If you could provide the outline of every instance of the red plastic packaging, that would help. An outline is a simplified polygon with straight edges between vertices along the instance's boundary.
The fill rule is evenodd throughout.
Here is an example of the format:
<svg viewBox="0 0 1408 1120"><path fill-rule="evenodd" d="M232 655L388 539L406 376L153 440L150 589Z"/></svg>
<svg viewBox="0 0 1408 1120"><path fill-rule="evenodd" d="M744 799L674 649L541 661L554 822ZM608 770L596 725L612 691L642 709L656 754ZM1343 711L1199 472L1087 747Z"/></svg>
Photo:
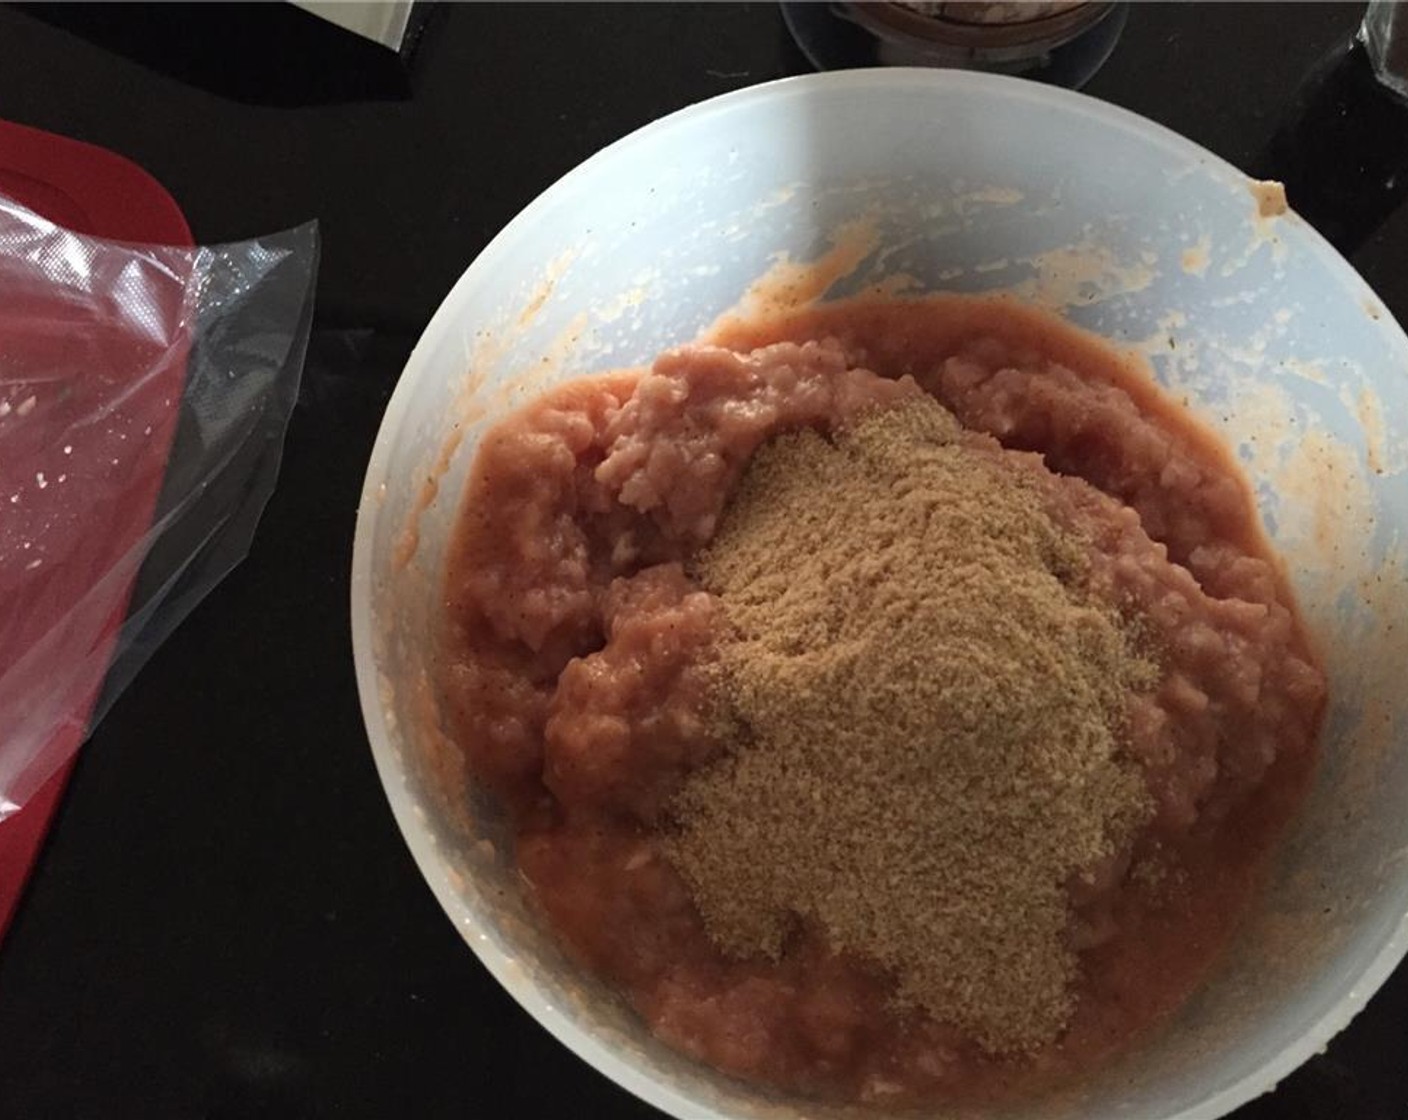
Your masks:
<svg viewBox="0 0 1408 1120"><path fill-rule="evenodd" d="M0 196L0 819L25 803L72 753L155 646L244 554L274 480L285 427L296 396L311 315L318 240L312 226L233 245L200 248L127 244L80 235ZM51 182L39 201L78 226L86 216L70 194Z"/></svg>
<svg viewBox="0 0 1408 1120"><path fill-rule="evenodd" d="M153 177L131 162L100 147L0 120L0 194L73 231L127 241L189 246L192 242L188 225L176 202ZM0 822L0 934L6 929L72 770L72 760L66 762L30 797L22 809ZM77 748L93 697L88 699L81 717L58 729L46 750L61 757ZM0 665L8 660L0 650Z"/></svg>

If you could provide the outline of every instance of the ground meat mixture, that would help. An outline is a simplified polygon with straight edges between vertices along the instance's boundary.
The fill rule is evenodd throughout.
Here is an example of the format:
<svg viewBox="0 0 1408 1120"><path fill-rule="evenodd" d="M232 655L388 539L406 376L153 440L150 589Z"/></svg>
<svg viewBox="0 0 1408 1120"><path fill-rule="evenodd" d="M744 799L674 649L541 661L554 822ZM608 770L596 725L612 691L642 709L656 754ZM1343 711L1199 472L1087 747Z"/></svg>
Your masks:
<svg viewBox="0 0 1408 1120"><path fill-rule="evenodd" d="M575 957L618 987L662 1039L732 1075L819 1097L897 1103L980 1102L1036 1091L1091 1069L1169 1016L1207 974L1255 890L1267 853L1305 791L1326 688L1243 480L1216 441L1154 387L1146 373L1085 333L1008 300L863 300L822 305L766 321L729 322L705 342L663 355L648 372L619 373L562 385L497 425L484 437L469 481L447 578L442 691L454 738L472 773L505 801L518 826L517 860L537 904ZM849 779L905 773L914 739L940 738L955 715L924 721L925 670L886 646L862 611L847 623L803 603L793 629L759 637L741 571L861 585L911 574L931 672L964 678L963 659L952 654L987 628L1010 641L1012 664L1057 665L999 612L925 614L923 596L947 594L909 553L903 571L887 562L843 570L822 555L847 527L830 449L862 437L875 417L929 409L940 419L909 427L941 458L950 443L1000 465L1033 496L1040 564L1032 585L1007 576L1055 633L1066 624L1097 633L1119 686L1069 713L1059 690L1006 688L1001 720L973 703L974 727L1039 726L1019 709L1027 694L1086 729L1086 755L1045 751L1038 734L1017 737L1024 755L1063 766L1028 782L1015 770L999 783L1051 829L1085 837L1070 858L1040 863L1050 881L1025 879L1045 987L1041 1031L1004 1035L1024 987L992 983L990 1008L981 967L953 976L907 971L928 895L961 968L967 916L1008 921L907 863L915 797L896 800L890 845L884 818L863 819L864 801L829 798L828 774ZM812 750L826 735L792 733L829 709L803 702L840 665L859 690L852 706L879 703L892 676L913 736L880 742L837 717L837 738L880 752L855 777L856 750ZM838 886L891 867L891 885L834 910L825 878L739 875L740 860L779 861L829 814L872 841L855 860L839 847L830 862ZM830 502L836 530L791 533L775 508L749 538L743 515L758 496L788 493L798 519ZM827 478L827 501L764 485L760 471L813 470ZM1103 817L1083 831L1041 785L1070 786ZM881 487L854 491L874 507L912 495L902 471ZM1004 530L1027 526L1020 503L969 500L970 522L990 507L1008 509ZM983 786L955 769L932 787L945 797ZM781 843L725 844L776 826ZM788 433L816 433L789 461ZM1022 856L993 842L990 865ZM979 548L948 562L987 565ZM916 759L942 754L945 743L922 744Z"/></svg>

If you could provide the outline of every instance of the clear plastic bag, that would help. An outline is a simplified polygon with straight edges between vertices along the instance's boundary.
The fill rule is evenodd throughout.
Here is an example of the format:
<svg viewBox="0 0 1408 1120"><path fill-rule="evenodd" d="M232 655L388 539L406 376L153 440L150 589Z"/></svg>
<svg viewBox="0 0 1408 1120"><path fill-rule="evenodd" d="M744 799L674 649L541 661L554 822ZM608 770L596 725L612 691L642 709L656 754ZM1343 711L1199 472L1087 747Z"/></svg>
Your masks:
<svg viewBox="0 0 1408 1120"><path fill-rule="evenodd" d="M121 244L70 233L0 195L0 819L16 810L68 759L163 639L244 555L276 478L285 430L297 393L311 321L318 252L317 228L311 224L260 239L222 246L185 248Z"/></svg>

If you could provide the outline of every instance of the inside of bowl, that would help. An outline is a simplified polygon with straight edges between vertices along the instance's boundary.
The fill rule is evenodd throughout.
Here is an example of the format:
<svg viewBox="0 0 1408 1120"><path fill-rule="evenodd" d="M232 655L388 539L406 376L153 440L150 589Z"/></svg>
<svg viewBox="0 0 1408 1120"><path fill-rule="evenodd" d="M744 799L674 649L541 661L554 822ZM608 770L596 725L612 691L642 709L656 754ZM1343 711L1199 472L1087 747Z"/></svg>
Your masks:
<svg viewBox="0 0 1408 1120"><path fill-rule="evenodd" d="M832 297L883 285L887 291L1005 291L1055 310L1148 358L1155 376L1219 431L1243 461L1331 674L1332 699L1320 775L1259 906L1226 965L1173 1026L1087 1085L1016 1111L1021 1117L1215 1117L1275 1082L1341 1028L1403 954L1408 906L1408 710L1396 678L1408 656L1408 571L1402 539L1408 520L1408 341L1365 284L1267 188L1147 122L1078 96L978 75L896 71L824 75L745 91L657 124L577 169L517 219L465 274L418 346L388 416L364 502L371 651L382 725L371 732L389 792L423 872L487 965L549 1029L627 1087L683 1117L796 1115L784 1102L711 1075L656 1044L619 1003L569 966L521 901L501 820L483 799L445 799L432 666L445 549L477 438L489 422L546 385L581 373L648 362L658 351L694 337L723 311L808 293L792 263L823 262L805 275ZM806 1107L810 1117L864 1113Z"/></svg>

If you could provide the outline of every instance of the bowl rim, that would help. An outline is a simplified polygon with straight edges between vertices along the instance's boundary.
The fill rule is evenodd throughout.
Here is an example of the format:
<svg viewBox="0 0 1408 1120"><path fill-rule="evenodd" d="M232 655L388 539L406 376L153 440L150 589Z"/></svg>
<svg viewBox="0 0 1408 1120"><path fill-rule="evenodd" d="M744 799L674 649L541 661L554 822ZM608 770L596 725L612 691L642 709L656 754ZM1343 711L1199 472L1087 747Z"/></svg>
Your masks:
<svg viewBox="0 0 1408 1120"><path fill-rule="evenodd" d="M462 320L459 309L478 286L488 283L499 259L510 255L540 213L607 163L620 160L668 131L761 102L810 96L814 90L844 88L860 93L875 88L906 90L935 98L958 86L1006 100L1025 101L1044 111L1081 115L1159 146L1183 161L1243 187L1256 181L1189 138L1134 112L1086 94L1001 75L917 67L897 67L832 71L787 77L737 89L678 109L628 133L569 170L532 200L476 255L440 303L409 356L381 420L358 504L350 585L351 630L360 706L379 779L403 838L431 892L478 959L510 996L559 1042L617 1085L672 1116L699 1120L702 1106L721 1120L721 1115L611 1048L548 999L492 937L481 934L479 918L456 893L434 839L407 784L405 768L391 744L391 732L381 694L373 639L372 584L373 543L381 514L380 491L417 382L430 374L429 355ZM1255 1069L1168 1120L1216 1120L1267 1091L1319 1051L1350 1022L1408 954L1408 912L1404 913L1347 991L1334 1000L1296 1040ZM1408 350L1402 327L1364 279L1315 229L1295 216L1320 261L1348 291L1356 286L1383 308L1379 327L1398 334L1403 349Z"/></svg>

